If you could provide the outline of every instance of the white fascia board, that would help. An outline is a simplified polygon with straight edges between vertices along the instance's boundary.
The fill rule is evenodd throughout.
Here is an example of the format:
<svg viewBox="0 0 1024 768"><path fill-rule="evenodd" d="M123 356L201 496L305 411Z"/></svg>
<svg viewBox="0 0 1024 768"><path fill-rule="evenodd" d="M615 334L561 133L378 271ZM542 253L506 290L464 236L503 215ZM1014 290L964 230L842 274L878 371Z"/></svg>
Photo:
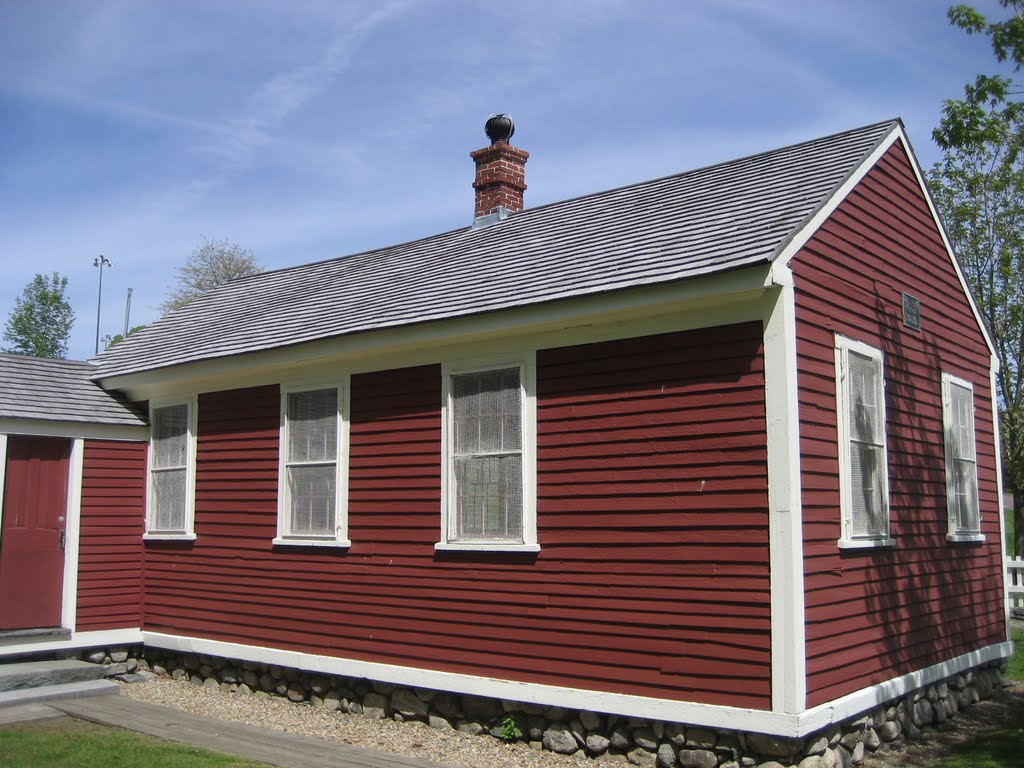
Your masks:
<svg viewBox="0 0 1024 768"><path fill-rule="evenodd" d="M141 441L148 441L148 428L143 425L115 425L65 421L6 418L0 418L0 434L108 440Z"/></svg>
<svg viewBox="0 0 1024 768"><path fill-rule="evenodd" d="M74 632L70 636L44 637L16 637L0 639L0 658L25 654L42 653L77 649L122 647L142 644L143 634L140 628L122 629Z"/></svg>
<svg viewBox="0 0 1024 768"><path fill-rule="evenodd" d="M119 389L135 400L165 397L187 391L214 391L236 387L240 375L245 375L246 386L275 383L302 373L299 369L332 363L346 365L349 370L379 370L390 361L402 360L401 366L436 361L438 347L532 336L582 326L622 322L674 311L723 306L761 294L771 282L771 264L764 264L652 286L635 288L452 319L363 332L256 352L225 356L207 360L106 378L98 382L106 389Z"/></svg>

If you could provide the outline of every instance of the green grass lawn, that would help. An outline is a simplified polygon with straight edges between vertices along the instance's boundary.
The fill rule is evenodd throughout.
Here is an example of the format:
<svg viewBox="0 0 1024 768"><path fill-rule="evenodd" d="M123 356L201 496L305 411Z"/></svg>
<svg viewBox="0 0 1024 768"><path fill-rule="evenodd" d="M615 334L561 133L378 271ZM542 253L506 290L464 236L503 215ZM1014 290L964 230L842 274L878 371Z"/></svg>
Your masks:
<svg viewBox="0 0 1024 768"><path fill-rule="evenodd" d="M1011 635L1012 639L1016 645L1014 654L1009 660L1006 675L1010 679L1018 681L1024 681L1024 629L1013 629Z"/></svg>
<svg viewBox="0 0 1024 768"><path fill-rule="evenodd" d="M0 728L0 764L5 768L110 768L271 768L267 765L171 742L116 728L110 728L70 718L59 718Z"/></svg>
<svg viewBox="0 0 1024 768"><path fill-rule="evenodd" d="M937 764L935 768L1024 768L1024 712L1021 712L1014 723L1008 727L992 732L982 733L960 749L958 754ZM1018 681L1024 681L1024 630L1014 629L1011 634L1016 646L1014 655L1009 659L1006 677Z"/></svg>
<svg viewBox="0 0 1024 768"><path fill-rule="evenodd" d="M1024 766L1024 714L1021 714L1016 723L1008 728L993 732L980 734L969 744L962 748L959 754L938 764L935 768L1019 768Z"/></svg>

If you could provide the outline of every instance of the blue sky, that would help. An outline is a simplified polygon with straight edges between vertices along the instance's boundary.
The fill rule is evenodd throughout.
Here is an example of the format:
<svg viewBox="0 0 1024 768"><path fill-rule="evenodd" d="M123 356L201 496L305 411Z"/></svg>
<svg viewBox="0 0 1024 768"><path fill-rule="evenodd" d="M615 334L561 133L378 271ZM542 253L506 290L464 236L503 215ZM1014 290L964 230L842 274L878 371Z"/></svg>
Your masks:
<svg viewBox="0 0 1024 768"><path fill-rule="evenodd" d="M76 319L69 356L82 359L94 353L99 253L114 263L104 274L101 336L122 330L127 288L133 288L131 325L152 322L180 263L205 237L237 241L269 268L279 268L414 239L470 224L473 208L471 150L487 145L482 122L495 111L512 113L518 129L512 143L532 153L527 166L527 206L657 177L897 116L903 118L919 158L926 167L940 156L930 137L944 98L957 97L975 73L998 71L986 40L949 28L942 0L526 0L511 3L444 0L89 0L0 0L0 324L35 273L57 271L67 276ZM995 19L1003 16L996 0L973 3Z"/></svg>

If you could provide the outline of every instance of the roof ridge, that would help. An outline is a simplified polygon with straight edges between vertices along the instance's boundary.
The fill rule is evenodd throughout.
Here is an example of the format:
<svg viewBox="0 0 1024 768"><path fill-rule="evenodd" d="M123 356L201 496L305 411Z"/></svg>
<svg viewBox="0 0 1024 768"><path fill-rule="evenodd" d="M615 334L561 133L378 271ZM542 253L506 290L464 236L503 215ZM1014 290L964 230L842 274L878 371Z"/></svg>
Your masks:
<svg viewBox="0 0 1024 768"><path fill-rule="evenodd" d="M773 155L781 154L812 145L832 141L840 137L868 131L886 125L902 124L897 117L826 135L730 159L625 184L528 207L495 224L499 226L550 208L658 183L749 162ZM449 237L460 232L470 234L483 231L468 225L414 239L303 263L278 268L236 278L213 289L209 293L217 290L223 286L289 271L310 268L329 263L390 251L404 247L428 243L432 240Z"/></svg>

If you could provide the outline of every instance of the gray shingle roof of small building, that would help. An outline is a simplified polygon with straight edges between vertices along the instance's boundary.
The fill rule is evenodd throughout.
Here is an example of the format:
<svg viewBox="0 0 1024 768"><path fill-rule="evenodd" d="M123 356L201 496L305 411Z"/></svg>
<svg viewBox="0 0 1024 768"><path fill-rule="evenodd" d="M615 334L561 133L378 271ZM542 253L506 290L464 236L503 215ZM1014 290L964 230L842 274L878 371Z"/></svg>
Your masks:
<svg viewBox="0 0 1024 768"><path fill-rule="evenodd" d="M413 242L244 278L225 284L124 340L98 357L97 379L197 361L282 347L342 335L458 317L687 278L771 261L884 138L900 124L889 121L698 170L524 210L491 227L460 229Z"/></svg>
<svg viewBox="0 0 1024 768"><path fill-rule="evenodd" d="M0 354L0 418L43 420L110 425L143 426L147 423L132 405L122 400L115 394L103 390L90 379L95 369L89 362L42 358L12 354Z"/></svg>

